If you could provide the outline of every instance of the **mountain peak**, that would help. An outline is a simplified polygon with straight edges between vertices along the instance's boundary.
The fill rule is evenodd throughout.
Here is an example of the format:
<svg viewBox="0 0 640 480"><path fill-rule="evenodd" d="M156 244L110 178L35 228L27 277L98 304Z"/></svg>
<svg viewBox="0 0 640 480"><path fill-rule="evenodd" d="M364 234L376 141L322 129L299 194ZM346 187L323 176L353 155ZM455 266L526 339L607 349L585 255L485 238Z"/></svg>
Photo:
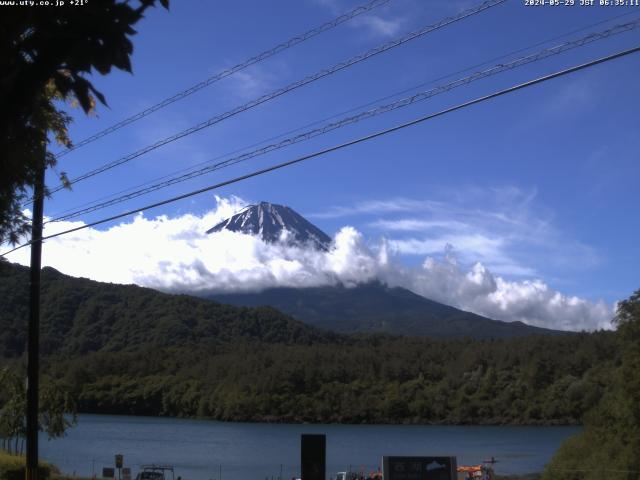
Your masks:
<svg viewBox="0 0 640 480"><path fill-rule="evenodd" d="M280 205L263 201L257 204L250 205L235 215L217 224L206 232L208 234L226 230L253 235L259 235L264 241L273 243L285 239L288 243L311 244L315 249L328 250L332 239L318 228L288 206Z"/></svg>

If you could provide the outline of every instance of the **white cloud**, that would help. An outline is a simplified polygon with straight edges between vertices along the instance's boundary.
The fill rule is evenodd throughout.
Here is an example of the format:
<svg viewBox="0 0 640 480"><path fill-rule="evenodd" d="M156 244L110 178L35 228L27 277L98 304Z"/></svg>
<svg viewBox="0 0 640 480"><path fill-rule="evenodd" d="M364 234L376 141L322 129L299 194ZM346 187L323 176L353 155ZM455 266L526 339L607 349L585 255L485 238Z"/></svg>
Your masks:
<svg viewBox="0 0 640 480"><path fill-rule="evenodd" d="M331 250L323 252L282 244L269 244L256 237L225 231L207 236L204 231L246 206L246 202L236 197L224 199L217 197L217 209L202 215L160 216L153 218L140 214L133 219L102 230L90 228L45 241L42 264L56 268L67 274L118 283L131 283L171 291L224 291L255 290L278 286L296 287L343 284L351 285L377 279L394 286L402 286L428 298L501 320L520 320L530 324L552 328L579 329L611 328L612 308L602 303L594 303L578 298L563 295L539 280L510 281L494 274L480 262L468 269L460 265L451 247L446 247L443 260L428 257L420 267L406 267L394 255L394 246L384 240L378 245L371 247L366 244L361 233L351 227L344 227L335 235ZM81 221L46 224L45 235L82 225ZM10 255L8 259L24 264L29 262L29 249L22 249Z"/></svg>
<svg viewBox="0 0 640 480"><path fill-rule="evenodd" d="M277 76L273 73L269 72L262 67L258 66L254 66L249 70L239 71L229 78L228 86L233 93L242 99L246 100L253 99L265 93L276 85Z"/></svg>
<svg viewBox="0 0 640 480"><path fill-rule="evenodd" d="M512 186L495 188L482 188L472 187L440 190L433 199L425 200L402 198L361 202L348 206L336 206L309 216L328 219L353 218L387 238L392 249L399 253L407 255L437 255L448 244L454 245L460 258L468 264L481 261L495 273L505 275L526 276L539 275L540 266L549 270L557 268L576 270L589 268L597 264L600 260L594 249L576 239L570 238L554 225L554 216L538 202L536 189L525 190Z"/></svg>
<svg viewBox="0 0 640 480"><path fill-rule="evenodd" d="M388 220L384 219L369 223L368 226L372 228L388 231L424 231L436 229L463 230L466 228L466 224L457 221L439 220L429 220L406 218L408 219Z"/></svg>
<svg viewBox="0 0 640 480"><path fill-rule="evenodd" d="M402 18L383 17L380 13L372 13L370 12L363 15L357 16L347 23L351 28L365 29L370 33L377 37L390 37L396 35L405 22ZM341 2L336 0L317 0L317 3L329 9L333 15L339 15L344 13L350 9ZM385 13L388 14L388 8L381 7Z"/></svg>
<svg viewBox="0 0 640 480"><path fill-rule="evenodd" d="M487 236L479 234L466 234L436 238L424 239L390 240L389 242L392 247L400 253L404 253L424 255L432 255L441 252L448 244L457 246L456 248L465 252L472 252L476 255L482 257L481 259L488 258L494 259L502 257L501 249L504 241L499 238L491 238Z"/></svg>
<svg viewBox="0 0 640 480"><path fill-rule="evenodd" d="M612 328L613 308L600 301L595 303L573 296L568 296L552 289L541 280L510 281L495 275L479 262L466 272L450 254L443 261L437 261L429 257L419 269L414 270L396 282L426 297L499 320L513 321L517 320L540 327L568 330Z"/></svg>
<svg viewBox="0 0 640 480"><path fill-rule="evenodd" d="M491 265L492 271L506 275L525 276L537 275L535 269L522 265L508 254L508 250L505 238L470 232L458 234L446 233L422 239L411 238L405 239L389 239L388 243L391 249L401 254L418 255L438 255L449 246L455 245L457 252L457 256L467 263L473 263L479 261Z"/></svg>
<svg viewBox="0 0 640 480"><path fill-rule="evenodd" d="M355 27L364 27L366 28L375 35L381 37L392 37L399 33L401 27L404 22L399 19L384 18L380 16L370 14L365 16L355 18L351 23Z"/></svg>
<svg viewBox="0 0 640 480"><path fill-rule="evenodd" d="M362 214L373 214L403 212L424 212L435 211L441 208L442 205L437 202L431 201L416 200L403 198L397 198L388 200L379 200L360 202L353 206L338 206L332 207L322 212L317 212L306 215L311 218L340 218Z"/></svg>

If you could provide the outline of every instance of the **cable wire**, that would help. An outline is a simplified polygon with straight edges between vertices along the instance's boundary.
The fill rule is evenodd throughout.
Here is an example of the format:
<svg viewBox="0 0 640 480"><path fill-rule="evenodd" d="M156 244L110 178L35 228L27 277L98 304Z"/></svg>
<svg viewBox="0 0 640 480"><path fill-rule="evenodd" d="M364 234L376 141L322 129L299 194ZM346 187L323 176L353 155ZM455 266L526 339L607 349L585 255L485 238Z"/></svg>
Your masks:
<svg viewBox="0 0 640 480"><path fill-rule="evenodd" d="M325 125L252 151L241 154L221 162L189 172L115 198L65 214L53 218L45 223L69 220L84 214L89 213L177 184L282 148L299 143L349 125L420 102L464 85L556 55L640 27L640 17L639 19L615 26L600 32L594 32L575 40L564 43L514 60L505 64L500 64L454 81L395 101Z"/></svg>
<svg viewBox="0 0 640 480"><path fill-rule="evenodd" d="M362 5L332 20L277 45L230 68L223 70L208 78L180 92L173 95L142 111L124 119L113 125L86 138L69 148L59 152L54 157L59 158L79 148L118 130L123 127L139 120L163 108L213 84L246 68L269 58L279 53L336 27L362 14L366 13L387 3L392 0L372 0L368 4Z"/></svg>
<svg viewBox="0 0 640 480"><path fill-rule="evenodd" d="M474 105L526 88L563 76L635 53L640 52L640 46L638 46L572 67L497 91L425 116L330 147L284 162L186 193L86 224L33 240L20 245L0 255L4 256L17 250L32 244L78 231L105 223L147 210L168 204L203 193L268 173L277 170L300 163L304 161L379 137Z"/></svg>
<svg viewBox="0 0 640 480"><path fill-rule="evenodd" d="M401 45L463 19L477 14L507 1L508 0L488 0L454 16L447 17L432 25L428 25L410 33L327 68L306 77L226 112L215 116L201 123L175 134L160 140L152 144L72 179L68 182L60 185L49 191L49 194L53 194L74 184L92 177L119 166L156 149L204 129L298 88L311 83Z"/></svg>
<svg viewBox="0 0 640 480"><path fill-rule="evenodd" d="M198 168L223 158L283 137L288 135L356 111L369 107L378 103L435 83L489 64L555 41L626 16L637 13L633 11L613 16L607 19L596 22L545 40L484 61L478 64L459 70L441 76L383 97L312 122L251 144L217 156L213 158L150 180L103 196L91 201L61 211L51 216L52 222L68 213L77 211L82 208L86 208L115 197L169 178L176 175L193 171Z"/></svg>

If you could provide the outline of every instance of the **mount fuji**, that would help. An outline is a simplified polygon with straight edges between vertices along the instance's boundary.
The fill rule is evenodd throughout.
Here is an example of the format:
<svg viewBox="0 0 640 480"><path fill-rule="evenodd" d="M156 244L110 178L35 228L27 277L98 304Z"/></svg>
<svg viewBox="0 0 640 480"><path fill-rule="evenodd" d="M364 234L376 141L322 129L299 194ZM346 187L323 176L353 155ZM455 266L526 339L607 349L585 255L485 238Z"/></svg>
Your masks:
<svg viewBox="0 0 640 480"><path fill-rule="evenodd" d="M557 334L561 332L531 326L520 322L508 322L495 320L433 301L400 287L390 287L382 283L376 281L349 287L343 285L308 288L292 288L288 287L272 288L257 292L227 293L209 293L200 295L223 303L247 307L270 306L310 325L339 332L384 332L394 334L439 337L468 337L482 339L520 337L532 334ZM266 242L284 241L328 252L331 246L331 238L321 230L289 207L264 202L247 207L238 213L209 229L207 234L226 230L259 236Z"/></svg>
<svg viewBox="0 0 640 480"><path fill-rule="evenodd" d="M288 206L279 205L261 201L259 204L250 205L240 212L212 227L205 233L209 234L225 230L260 236L265 242L274 242L282 240L303 245L308 245L314 248L325 251L329 249L331 242L331 238L318 228Z"/></svg>

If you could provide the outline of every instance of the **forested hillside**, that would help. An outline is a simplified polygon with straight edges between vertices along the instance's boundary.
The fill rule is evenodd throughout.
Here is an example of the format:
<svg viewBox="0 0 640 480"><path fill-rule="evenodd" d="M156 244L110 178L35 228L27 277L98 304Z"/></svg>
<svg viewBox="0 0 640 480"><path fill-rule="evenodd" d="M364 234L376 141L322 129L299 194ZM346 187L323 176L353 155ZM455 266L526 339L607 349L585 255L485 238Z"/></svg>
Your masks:
<svg viewBox="0 0 640 480"><path fill-rule="evenodd" d="M518 321L508 322L494 320L430 300L401 287L390 287L379 282L371 282L347 287L342 285L305 288L274 288L252 293L211 294L207 297L228 304L251 307L269 305L310 325L343 333L364 332L381 332L399 335L418 335L442 338L470 337L475 339L508 338L520 337L535 334L568 334L563 332L530 326Z"/></svg>
<svg viewBox="0 0 640 480"><path fill-rule="evenodd" d="M616 346L618 360L609 373L606 390L599 400L596 406L585 414L585 428L581 433L565 442L545 469L543 480L594 480L609 479L636 480L640 479L640 306L640 290L637 290L630 298L619 303L617 316L618 330L616 334Z"/></svg>
<svg viewBox="0 0 640 480"><path fill-rule="evenodd" d="M508 341L441 341L401 338L365 338L347 343L304 346L294 345L241 343L215 348L195 348L173 347L158 349L146 346L135 351L115 353L99 352L75 358L50 358L46 368L53 375L71 386L77 394L81 411L154 415L208 417L223 420L307 422L499 424L579 424L583 413L594 405L606 389L607 376L614 352L610 334L584 335L572 337L539 337Z"/></svg>
<svg viewBox="0 0 640 480"><path fill-rule="evenodd" d="M42 272L41 315L41 350L44 355L54 354L74 356L96 351L117 351L150 346L165 347L173 345L219 344L237 341L252 341L305 344L338 341L338 336L303 324L271 308L247 308L224 305L211 301L185 295L171 295L133 285L117 285L70 277L50 268L44 268ZM28 316L28 268L0 261L0 297L3 307L0 313L0 357L20 357L26 345L26 320Z"/></svg>
<svg viewBox="0 0 640 480"><path fill-rule="evenodd" d="M619 359L613 332L556 336L538 335L514 339L491 340L410 338L385 335L346 336L315 329L268 308L237 308L182 295L169 295L138 287L106 284L68 277L50 269L43 270L43 371L73 391L82 412L208 417L222 420L335 422L495 424L578 424L585 413L606 393L610 371ZM27 288L27 269L0 263L0 296L4 301L0 317L0 347L4 363L19 365L24 349Z"/></svg>

